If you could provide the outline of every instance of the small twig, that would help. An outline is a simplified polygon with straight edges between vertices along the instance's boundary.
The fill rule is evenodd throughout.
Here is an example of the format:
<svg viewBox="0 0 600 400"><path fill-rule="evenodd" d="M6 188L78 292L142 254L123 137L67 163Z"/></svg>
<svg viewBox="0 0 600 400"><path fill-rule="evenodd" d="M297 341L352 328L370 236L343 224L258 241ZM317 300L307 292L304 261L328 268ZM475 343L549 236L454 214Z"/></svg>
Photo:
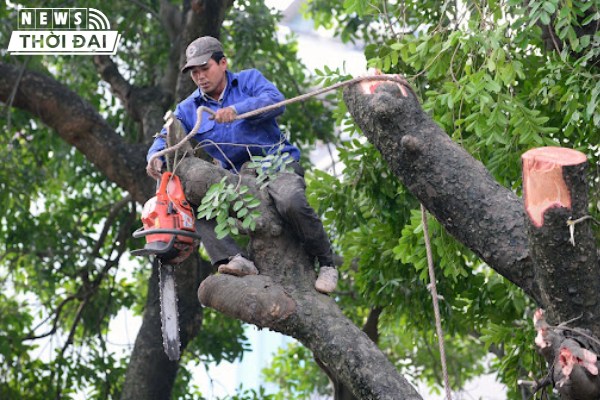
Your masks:
<svg viewBox="0 0 600 400"><path fill-rule="evenodd" d="M111 209L107 217L105 222L101 233L91 253L90 253L92 257L98 257L100 250L106 239L110 227L113 223L121 209L127 205L133 197L129 194L114 204Z"/></svg>
<svg viewBox="0 0 600 400"><path fill-rule="evenodd" d="M331 160L331 164L332 170L334 176L337 176L336 169L336 162L333 153L329 144L326 144L327 149Z"/></svg>
<svg viewBox="0 0 600 400"><path fill-rule="evenodd" d="M64 357L64 354L67 349L73 342L74 337L76 329L82 316L83 311L88 303L90 297L86 297L80 304L73 322L67 339L61 351L61 357Z"/></svg>
<svg viewBox="0 0 600 400"><path fill-rule="evenodd" d="M52 328L47 332L43 334L38 335L34 335L33 332L39 327L45 323L50 317L47 318L43 321L30 332L30 334L20 339L22 340L20 341L35 340L47 337L53 335L57 330L58 326L58 322L64 306L69 302L76 299L78 297L75 295L70 295L61 302L55 309L51 314L54 314L54 318Z"/></svg>
<svg viewBox="0 0 600 400"><path fill-rule="evenodd" d="M382 1L383 5L384 17L386 20L391 33L392 33L392 36L397 38L398 36L395 31L393 27L392 23L389 17L387 7L387 0L384 0Z"/></svg>
<svg viewBox="0 0 600 400"><path fill-rule="evenodd" d="M571 217L567 222L568 225L574 225L578 223L582 222L588 219L591 219L592 221L593 222L599 225L600 225L600 221L596 220L596 219L589 215L587 215L585 216L572 221Z"/></svg>
<svg viewBox="0 0 600 400"><path fill-rule="evenodd" d="M540 381L536 380L533 381L519 380L516 383L520 386L530 386L533 393L529 397L529 399L533 399L538 392L548 386L552 385L552 381L553 365L547 375Z"/></svg>
<svg viewBox="0 0 600 400"><path fill-rule="evenodd" d="M457 84L459 84L459 82L455 75L453 66L454 64L454 60L459 48L459 46L457 45L452 55L450 62L450 73L454 82Z"/></svg>
<svg viewBox="0 0 600 400"><path fill-rule="evenodd" d="M583 313L577 317L575 317L571 319L561 323L557 326L567 326L567 325L580 319L583 318Z"/></svg>

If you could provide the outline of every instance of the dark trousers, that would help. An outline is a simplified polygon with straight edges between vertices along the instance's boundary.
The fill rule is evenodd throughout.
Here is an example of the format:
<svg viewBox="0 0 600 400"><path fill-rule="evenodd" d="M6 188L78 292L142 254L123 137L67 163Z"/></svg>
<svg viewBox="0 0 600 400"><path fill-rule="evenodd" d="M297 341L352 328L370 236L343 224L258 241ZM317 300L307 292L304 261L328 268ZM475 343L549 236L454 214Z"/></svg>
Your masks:
<svg viewBox="0 0 600 400"><path fill-rule="evenodd" d="M304 180L302 167L297 163L291 163L295 173L284 172L278 175L276 179L268 184L267 191L272 198L275 206L282 219L287 223L303 245L308 254L318 259L320 266L333 266L333 261L330 241L324 229L321 221L312 207L308 204L305 193L306 185ZM233 239L229 236L221 240L217 239L214 231L216 220L199 219L198 222L203 243L213 265L225 262L232 256L244 253Z"/></svg>

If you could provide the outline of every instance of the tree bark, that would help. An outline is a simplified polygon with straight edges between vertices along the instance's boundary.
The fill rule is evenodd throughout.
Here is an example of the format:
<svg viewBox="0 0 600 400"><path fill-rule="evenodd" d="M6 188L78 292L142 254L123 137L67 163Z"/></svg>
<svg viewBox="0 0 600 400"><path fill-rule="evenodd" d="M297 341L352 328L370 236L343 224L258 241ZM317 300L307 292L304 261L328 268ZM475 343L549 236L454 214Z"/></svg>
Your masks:
<svg viewBox="0 0 600 400"><path fill-rule="evenodd" d="M352 116L371 143L375 145L394 173L440 223L458 240L472 250L496 271L520 287L537 301L541 300L528 249L528 242L521 200L512 192L497 183L483 165L450 139L446 133L422 110L414 92L396 83L370 81L347 87L344 91L344 99Z"/></svg>
<svg viewBox="0 0 600 400"><path fill-rule="evenodd" d="M222 176L227 176L233 183L240 179L261 202L260 208L261 214L256 230L250 233L249 253L260 272L258 276L237 277L223 274L208 277L200 286L198 296L202 304L213 308L227 315L255 325L261 328L267 328L295 338L312 350L315 356L360 399L417 399L421 398L412 386L401 376L369 337L345 317L332 298L317 292L314 288L315 275L312 262L297 239L279 217L267 193L256 188L255 177L251 173L234 176L213 164L194 158L186 158L178 166L178 172L184 185L187 199L194 204L199 203L211 184L219 182Z"/></svg>
<svg viewBox="0 0 600 400"><path fill-rule="evenodd" d="M599 259L589 219L575 226L575 246L572 242L566 221L587 215L588 199L584 172L586 161L581 154L573 156L572 150L551 150L541 155L536 151L524 156L525 170L542 177L556 189L550 196L534 195L532 190L537 184L530 182L531 174L524 178L528 200L525 204L529 218L525 218L522 203L513 193L497 184L482 165L456 144L423 112L413 92L399 84L370 82L345 88L344 97L349 110L367 137L379 150L393 171L450 233L476 253L494 269L521 288L543 308L547 308L552 319L570 325L550 326L540 310L534 319L538 333L537 343L552 369L552 378L563 399L597 399L600 394L600 381L598 377L600 342L597 338L600 330L596 309L600 290Z"/></svg>
<svg viewBox="0 0 600 400"><path fill-rule="evenodd" d="M317 364L327 375L332 383L334 394L334 400L359 400L344 383L338 379L336 375L330 371L328 367L317 358L314 358ZM378 344L379 336L378 326L379 318L383 310L379 307L371 309L371 310L367 319L362 329L369 338L376 344Z"/></svg>
<svg viewBox="0 0 600 400"><path fill-rule="evenodd" d="M555 389L560 393L562 399L597 399L600 394L600 380L598 376L600 343L594 336L598 337L599 325L597 310L600 283L594 238L591 228L591 221L586 218L588 207L586 173L587 161L585 155L575 150L556 147L546 147L531 150L523 154L523 184L531 252L536 275L540 285L544 302L550 321L562 322L561 326L550 326L543 311L537 310L533 321L538 333L536 343L547 361L552 375ZM567 221L580 220L576 225L568 225Z"/></svg>
<svg viewBox="0 0 600 400"><path fill-rule="evenodd" d="M20 80L18 66L0 62L0 100L15 107L27 111L51 128L67 143L74 146L78 150L113 182L131 194L134 200L143 203L152 192L153 185L150 179L139 179L144 174L147 145L128 143L114 131L92 106L71 90L51 77L37 72L25 71ZM16 90L13 97L9 97L16 85Z"/></svg>
<svg viewBox="0 0 600 400"><path fill-rule="evenodd" d="M572 226L574 234L571 238L568 222L588 215L588 203L586 175L587 160L584 154L570 149L554 147L547 147L531 150L523 154L523 180L525 205L531 254L533 259L536 278L540 285L545 312L547 310L549 320L559 322L576 319L579 327L589 329L596 335L600 335L600 321L597 317L597 308L600 301L600 276L597 272L598 263L591 219L585 220Z"/></svg>

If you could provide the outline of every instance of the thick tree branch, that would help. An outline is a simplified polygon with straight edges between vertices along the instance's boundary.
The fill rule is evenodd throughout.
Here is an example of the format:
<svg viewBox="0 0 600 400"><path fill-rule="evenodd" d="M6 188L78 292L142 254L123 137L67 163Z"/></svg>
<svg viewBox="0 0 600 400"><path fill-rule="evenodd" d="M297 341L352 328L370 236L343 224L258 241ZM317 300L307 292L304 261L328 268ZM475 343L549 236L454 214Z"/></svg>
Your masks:
<svg viewBox="0 0 600 400"><path fill-rule="evenodd" d="M161 23L165 30L169 38L170 46L168 57L169 62L167 63L159 84L163 91L168 92L174 98L177 85L180 76L179 64L181 52L185 44L181 42L181 38L184 19L182 9L167 0L160 0L160 6L159 11Z"/></svg>
<svg viewBox="0 0 600 400"><path fill-rule="evenodd" d="M150 179L138 179L144 174L146 145L126 143L106 122L92 106L71 90L51 77L36 72L26 71L20 81L14 99L13 105L31 113L57 132L65 141L77 148L80 152L112 181L129 192L136 201L143 202L151 192L152 184ZM0 62L0 101L7 101L20 72L18 66Z"/></svg>
<svg viewBox="0 0 600 400"><path fill-rule="evenodd" d="M256 188L255 176L241 174L240 178L231 175L230 179L242 179L252 192L262 200L261 209L262 215L255 231L250 233L250 254L261 274L242 278L226 275L210 276L201 283L198 293L201 303L232 317L294 337L308 347L327 369L349 388L358 399L419 399L420 397L413 387L401 376L369 337L345 317L332 299L314 290L315 273L312 261L290 229L286 229L267 195ZM211 184L218 182L229 173L210 163L192 157L182 160L178 167L178 173L182 180L188 200L193 203L198 202Z"/></svg>
<svg viewBox="0 0 600 400"><path fill-rule="evenodd" d="M297 290L289 282L287 286L276 284L276 279L286 281L280 277L262 275L240 278L224 275L208 277L199 288L199 298L204 305L212 307L223 313L256 325L268 328L296 338L314 352L315 357L360 399L417 399L421 398L412 386L401 376L369 337L344 316L333 300L312 290Z"/></svg>
<svg viewBox="0 0 600 400"><path fill-rule="evenodd" d="M132 87L119 71L117 65L113 61L111 57L104 55L97 55L93 57L94 63L102 79L110 85L113 94L126 106L127 105Z"/></svg>
<svg viewBox="0 0 600 400"><path fill-rule="evenodd" d="M585 220L575 225L568 225L569 220L581 217L588 214L587 181L586 177L587 161L584 154L574 150L556 147L546 147L531 150L523 154L523 183L529 240L536 276L542 291L543 302L541 306L546 310L551 321L578 319L577 326L591 330L595 335L600 336L600 322L597 317L597 311L600 300L600 279L595 239L592 229L591 220Z"/></svg>
<svg viewBox="0 0 600 400"><path fill-rule="evenodd" d="M167 92L163 91L159 86L151 87L139 87L130 85L128 81L120 73L116 64L111 57L104 55L99 55L94 57L94 62L99 73L103 80L109 84L112 91L121 101L124 107L135 121L140 122L144 135L145 141L151 141L156 132L160 131L163 124L163 116L165 112L171 104L173 100L172 96Z"/></svg>
<svg viewBox="0 0 600 400"><path fill-rule="evenodd" d="M195 39L201 36L212 36L216 38L220 37L221 26L227 13L234 3L234 0L191 0L189 9L184 10L183 28L181 33L180 42L182 46L179 56L178 62L171 63L175 66L183 66L186 60L185 51L187 45ZM196 88L187 74L179 74L175 94L176 100L179 101L185 98Z"/></svg>
<svg viewBox="0 0 600 400"><path fill-rule="evenodd" d="M167 0L160 0L159 9L159 15L161 23L169 37L170 41L174 41L180 36L183 19L182 13L179 7Z"/></svg>
<svg viewBox="0 0 600 400"><path fill-rule="evenodd" d="M352 115L367 137L378 149L393 171L414 194L451 234L477 254L495 270L520 287L536 300L540 300L539 289L534 280L521 201L514 193L498 184L483 165L450 139L446 133L423 111L413 93L397 84L367 82L346 88L344 98Z"/></svg>

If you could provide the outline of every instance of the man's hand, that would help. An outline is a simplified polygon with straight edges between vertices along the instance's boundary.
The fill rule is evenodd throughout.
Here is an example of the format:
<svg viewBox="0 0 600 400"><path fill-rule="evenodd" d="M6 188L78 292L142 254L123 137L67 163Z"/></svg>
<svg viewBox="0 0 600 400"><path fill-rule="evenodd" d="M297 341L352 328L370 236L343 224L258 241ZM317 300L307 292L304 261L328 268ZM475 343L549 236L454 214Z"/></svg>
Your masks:
<svg viewBox="0 0 600 400"><path fill-rule="evenodd" d="M221 123L225 123L232 122L235 118L238 115L233 107L227 107L217 110L213 118L216 122Z"/></svg>
<svg viewBox="0 0 600 400"><path fill-rule="evenodd" d="M157 180L161 177L162 173L161 171L163 163L163 161L159 158L154 158L147 164L146 169L147 174L153 178Z"/></svg>

